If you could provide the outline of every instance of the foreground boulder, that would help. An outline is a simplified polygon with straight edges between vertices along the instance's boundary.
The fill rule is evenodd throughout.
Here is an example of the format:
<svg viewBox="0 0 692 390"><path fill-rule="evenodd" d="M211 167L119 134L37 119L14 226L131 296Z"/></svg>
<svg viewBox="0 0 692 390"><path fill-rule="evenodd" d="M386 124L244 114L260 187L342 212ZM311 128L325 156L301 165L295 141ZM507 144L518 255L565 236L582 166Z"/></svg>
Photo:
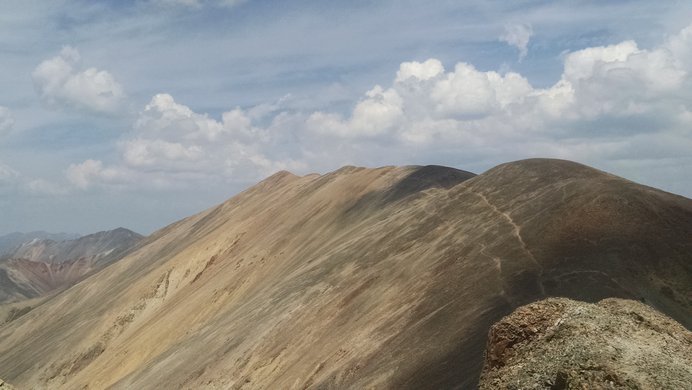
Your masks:
<svg viewBox="0 0 692 390"><path fill-rule="evenodd" d="M613 298L590 304L562 298L552 298L521 307L494 325L490 330L485 362L479 385L479 389L687 389L692 383L692 333L676 322L640 302Z"/></svg>

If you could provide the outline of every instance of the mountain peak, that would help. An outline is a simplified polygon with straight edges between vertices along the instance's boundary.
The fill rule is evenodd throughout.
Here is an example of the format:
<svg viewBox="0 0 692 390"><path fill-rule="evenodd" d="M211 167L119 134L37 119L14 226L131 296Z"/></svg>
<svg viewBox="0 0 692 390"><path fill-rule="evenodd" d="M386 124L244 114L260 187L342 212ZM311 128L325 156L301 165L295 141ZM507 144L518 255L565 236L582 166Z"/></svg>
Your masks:
<svg viewBox="0 0 692 390"><path fill-rule="evenodd" d="M264 188L269 187L285 184L296 179L300 177L286 170L282 170L275 173L263 180L256 185Z"/></svg>
<svg viewBox="0 0 692 390"><path fill-rule="evenodd" d="M487 171L486 174L495 174L501 172L504 174L512 174L518 177L531 178L539 177L543 180L552 180L556 181L565 179L586 178L601 176L613 176L596 169L573 161L560 159L548 158L533 158L529 159L524 159L506 163L497 166Z"/></svg>

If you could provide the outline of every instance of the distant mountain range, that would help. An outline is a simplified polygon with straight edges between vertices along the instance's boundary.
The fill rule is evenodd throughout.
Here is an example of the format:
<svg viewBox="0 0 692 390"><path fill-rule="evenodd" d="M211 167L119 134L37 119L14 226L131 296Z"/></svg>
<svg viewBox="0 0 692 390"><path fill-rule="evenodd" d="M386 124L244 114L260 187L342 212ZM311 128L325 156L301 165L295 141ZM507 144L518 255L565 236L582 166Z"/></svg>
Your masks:
<svg viewBox="0 0 692 390"><path fill-rule="evenodd" d="M593 303L609 297L636 299L690 327L692 319L692 200L643 186L574 162L548 159L531 159L500 165L479 175L442 166L364 168L346 167L324 175L297 176L287 172L279 172L224 203L166 227L138 242L120 258L69 288L25 310L22 316L0 326L0 377L20 388L80 389L222 388L227 389L468 389L477 388L490 326L520 306L550 297L565 297ZM29 258L35 253L51 254L42 264L52 270L65 264L46 244L19 251Z"/></svg>
<svg viewBox="0 0 692 390"><path fill-rule="evenodd" d="M42 231L40 231L26 233L16 232L0 236L0 259L6 254L14 250L21 245L34 240L46 240L61 241L79 238L79 234L63 233L50 233Z"/></svg>
<svg viewBox="0 0 692 390"><path fill-rule="evenodd" d="M143 237L139 234L123 228L101 232L73 239L61 239L72 236L66 234L30 233L24 234L16 233L6 237L5 242L12 246L0 258L0 304L37 297L56 290L67 287L79 280L85 275L106 265L119 258ZM27 240L18 244L19 240Z"/></svg>

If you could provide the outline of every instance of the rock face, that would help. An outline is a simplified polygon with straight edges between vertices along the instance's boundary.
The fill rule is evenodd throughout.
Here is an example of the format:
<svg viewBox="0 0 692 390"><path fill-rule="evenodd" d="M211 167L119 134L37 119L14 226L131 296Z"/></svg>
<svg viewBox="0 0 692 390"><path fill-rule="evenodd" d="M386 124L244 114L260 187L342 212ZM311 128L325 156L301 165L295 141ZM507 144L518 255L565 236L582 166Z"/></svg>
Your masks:
<svg viewBox="0 0 692 390"><path fill-rule="evenodd" d="M494 325L490 330L484 367L479 386L480 390L515 389L686 389L692 384L692 333L676 322L640 302L611 298L592 304L561 298L552 298L521 307Z"/></svg>
<svg viewBox="0 0 692 390"><path fill-rule="evenodd" d="M41 296L58 289L67 287L79 280L87 274L103 267L120 258L143 237L139 234L123 228L95 233L75 239L58 241L37 238L24 242L2 256L0 260L0 304L20 301Z"/></svg>
<svg viewBox="0 0 692 390"><path fill-rule="evenodd" d="M282 171L216 207L173 224L144 239L128 256L46 301L15 320L0 327L0 375L20 388L79 389L213 388L236 389L433 389L474 388L478 383L489 326L518 307L556 294L593 302L609 297L642 299L682 323L691 324L692 269L692 200L656 190L568 161L538 159L504 164L479 175L444 167L388 167L373 169L346 167L324 175L297 176Z"/></svg>

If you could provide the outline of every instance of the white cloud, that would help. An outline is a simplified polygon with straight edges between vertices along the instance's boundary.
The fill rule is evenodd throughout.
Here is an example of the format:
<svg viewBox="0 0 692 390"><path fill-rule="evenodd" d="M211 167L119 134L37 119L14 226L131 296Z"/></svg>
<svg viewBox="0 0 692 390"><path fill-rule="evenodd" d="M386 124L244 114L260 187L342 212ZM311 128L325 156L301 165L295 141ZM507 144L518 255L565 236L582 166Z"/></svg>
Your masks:
<svg viewBox="0 0 692 390"><path fill-rule="evenodd" d="M98 160L88 159L81 163L77 164L71 164L66 171L66 176L69 182L74 186L79 189L85 190L99 184L104 184L116 187L122 187L133 184L142 177L137 175L137 172L130 170L125 167L109 167L104 165L102 161Z"/></svg>
<svg viewBox="0 0 692 390"><path fill-rule="evenodd" d="M88 188L94 178L98 178L103 169L103 163L100 161L90 159L78 164L71 164L67 170L67 179L73 184L79 188L84 189Z"/></svg>
<svg viewBox="0 0 692 390"><path fill-rule="evenodd" d="M348 113L321 111L306 113L282 108L280 103L245 109L233 108L214 119L177 102L168 94L155 95L144 109L129 135L120 142L120 161L108 166L92 159L69 168L68 177L75 186L85 189L96 183L103 185L154 183L160 186L219 178L223 180L254 180L280 169L300 171L332 169L344 164L372 165L443 161L460 165L482 161L498 162L533 156L547 156L579 160L635 177L655 178L640 172L641 167L623 162L643 156L650 160L665 159L668 167L672 158L692 173L692 162L684 153L692 149L691 64L687 48L691 34L689 27L653 49L641 49L633 40L607 46L587 48L566 54L561 78L548 88L536 88L522 75L512 72L482 71L463 61L447 71L438 59L402 63L388 88L377 85L364 94ZM632 166L632 172L623 172L626 166Z"/></svg>
<svg viewBox="0 0 692 390"><path fill-rule="evenodd" d="M670 52L680 67L684 67L688 69L692 68L692 25L689 25L679 33L669 38L663 48L670 51Z"/></svg>
<svg viewBox="0 0 692 390"><path fill-rule="evenodd" d="M120 142L120 162L109 166L98 160L87 160L79 164L72 164L67 171L67 178L77 188L86 189L96 186L125 186L134 185L160 187L182 186L219 177L224 180L255 180L281 169L302 170L305 166L290 158L279 158L268 152L273 141L266 136L267 129L255 127L245 110L235 108L223 113L220 120L211 119L208 115L196 113L188 107L178 103L169 94L159 94L154 96L141 113L130 134Z"/></svg>
<svg viewBox="0 0 692 390"><path fill-rule="evenodd" d="M526 56L528 52L528 45L533 33L533 27L529 24L514 24L505 26L505 33L499 37L500 41L504 42L518 49L519 51L519 61L522 61Z"/></svg>
<svg viewBox="0 0 692 390"><path fill-rule="evenodd" d="M4 182L5 183L12 181L19 177L20 175L19 173L10 167L0 162L0 183Z"/></svg>
<svg viewBox="0 0 692 390"><path fill-rule="evenodd" d="M196 139L205 139L209 141L213 141L218 137L220 133L227 131L221 123L209 118L205 115L195 113L189 107L176 103L171 95L165 94L159 94L154 96L139 117L135 125L135 130L140 133L152 137L158 137L177 138L193 140Z"/></svg>
<svg viewBox="0 0 692 390"><path fill-rule="evenodd" d="M349 120L344 120L337 115L319 112L313 113L307 120L306 127L317 134L330 135L335 135L343 137L370 137L379 136L391 132L401 125L403 117L402 100L398 93L392 88L385 90L378 85L366 93L366 97L356 105Z"/></svg>
<svg viewBox="0 0 692 390"><path fill-rule="evenodd" d="M7 107L0 106L0 136L5 134L9 132L13 128L14 124L14 118L11 111Z"/></svg>
<svg viewBox="0 0 692 390"><path fill-rule="evenodd" d="M124 145L124 160L129 166L136 167L143 167L160 165L164 161L172 163L184 163L199 161L203 156L203 149L197 145L186 146L178 142L170 142L158 139L151 140L147 139L136 139L126 141Z"/></svg>
<svg viewBox="0 0 692 390"><path fill-rule="evenodd" d="M449 116L482 116L489 115L494 111L507 108L511 104L520 102L532 89L527 80L516 73L509 73L502 75L495 72L479 72L472 65L464 63L458 63L455 68L454 72L450 72L436 84L430 92L430 98L434 104L437 111Z"/></svg>
<svg viewBox="0 0 692 390"><path fill-rule="evenodd" d="M396 76L395 82L402 83L412 78L416 80L428 80L436 77L445 71L441 62L436 59L429 59L423 63L417 62L405 62L401 64Z"/></svg>
<svg viewBox="0 0 692 390"><path fill-rule="evenodd" d="M44 104L51 108L66 107L99 113L113 113L121 109L125 96L124 90L109 72L91 67L86 69L80 67L80 56L78 51L72 47L66 46L61 51L59 55L44 61L36 67L32 74L32 78L36 90Z"/></svg>
<svg viewBox="0 0 692 390"><path fill-rule="evenodd" d="M692 94L684 86L689 81L690 69L686 67L664 46L651 50L639 49L634 41L626 41L615 45L584 49L567 55L562 80L572 86L575 102L572 115L576 115L581 119L592 119L605 115L626 116L657 115L664 116L670 114L669 110L679 111Z"/></svg>

